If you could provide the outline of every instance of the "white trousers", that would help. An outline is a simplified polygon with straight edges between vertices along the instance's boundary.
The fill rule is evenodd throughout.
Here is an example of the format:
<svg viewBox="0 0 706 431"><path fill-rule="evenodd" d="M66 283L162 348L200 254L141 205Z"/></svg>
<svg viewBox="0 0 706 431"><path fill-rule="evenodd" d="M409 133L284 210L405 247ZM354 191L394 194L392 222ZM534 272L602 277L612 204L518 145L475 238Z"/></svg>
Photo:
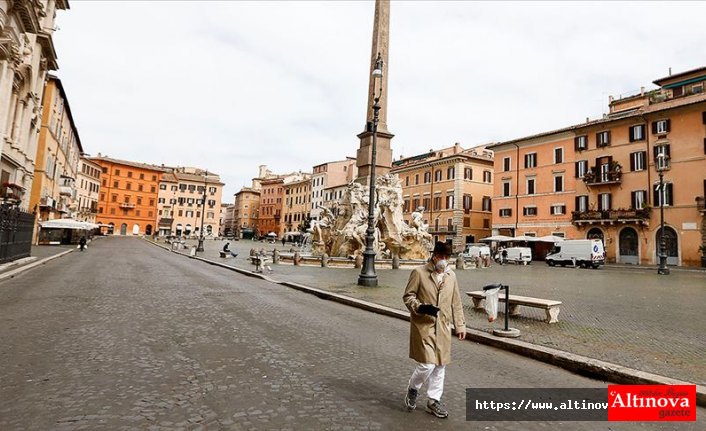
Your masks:
<svg viewBox="0 0 706 431"><path fill-rule="evenodd" d="M427 396L431 399L438 401L440 401L442 396L445 374L445 369L446 365L438 365L427 363L418 363L409 382L409 387L413 388L419 391L424 383L428 381Z"/></svg>

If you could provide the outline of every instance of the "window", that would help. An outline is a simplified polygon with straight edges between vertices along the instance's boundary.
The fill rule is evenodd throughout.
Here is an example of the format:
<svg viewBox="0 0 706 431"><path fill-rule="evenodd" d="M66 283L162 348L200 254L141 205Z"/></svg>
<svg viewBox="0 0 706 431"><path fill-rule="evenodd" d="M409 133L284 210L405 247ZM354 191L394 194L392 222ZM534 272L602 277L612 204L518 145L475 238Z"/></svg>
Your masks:
<svg viewBox="0 0 706 431"><path fill-rule="evenodd" d="M115 215L115 208L110 208L110 213L111 215Z"/></svg>
<svg viewBox="0 0 706 431"><path fill-rule="evenodd" d="M466 194L464 194L463 199L463 209L468 211L472 209L472 195Z"/></svg>
<svg viewBox="0 0 706 431"><path fill-rule="evenodd" d="M487 196L484 196L482 199L482 210L485 211L491 211L492 209L492 202L491 197Z"/></svg>
<svg viewBox="0 0 706 431"><path fill-rule="evenodd" d="M640 151L638 152L634 152L630 154L630 171L641 171L645 169L646 165L646 151Z"/></svg>
<svg viewBox="0 0 706 431"><path fill-rule="evenodd" d="M654 147L654 159L655 165L657 169L666 169L670 167L670 144L659 145ZM661 154L665 157L660 157Z"/></svg>
<svg viewBox="0 0 706 431"><path fill-rule="evenodd" d="M405 186L409 186L409 176L406 176L405 179Z"/></svg>
<svg viewBox="0 0 706 431"><path fill-rule="evenodd" d="M434 196L434 210L440 210L441 208L441 198L440 196L436 196L435 198Z"/></svg>
<svg viewBox="0 0 706 431"><path fill-rule="evenodd" d="M580 195L575 197L576 201L575 207L577 212L583 212L588 211L589 203L589 197L586 195Z"/></svg>
<svg viewBox="0 0 706 431"><path fill-rule="evenodd" d="M447 170L447 180L451 180L455 178L455 168L453 167L449 167Z"/></svg>
<svg viewBox="0 0 706 431"><path fill-rule="evenodd" d="M454 205L454 195L452 194L448 194L446 197L446 209L453 209Z"/></svg>
<svg viewBox="0 0 706 431"><path fill-rule="evenodd" d="M102 185L103 187L107 187L107 179L103 179L102 181Z"/></svg>
<svg viewBox="0 0 706 431"><path fill-rule="evenodd" d="M596 134L597 143L597 147L604 147L609 145L610 143L610 131L604 131Z"/></svg>
<svg viewBox="0 0 706 431"><path fill-rule="evenodd" d="M491 183L492 181L492 173L489 171L484 171L483 174L483 181L487 183Z"/></svg>
<svg viewBox="0 0 706 431"><path fill-rule="evenodd" d="M431 181L431 172L424 172L424 183L430 183Z"/></svg>
<svg viewBox="0 0 706 431"><path fill-rule="evenodd" d="M598 194L598 210L601 211L607 211L612 209L611 204L611 194L609 193L600 193L602 194Z"/></svg>
<svg viewBox="0 0 706 431"><path fill-rule="evenodd" d="M403 203L403 212L409 212L410 208L410 201L408 200L404 200Z"/></svg>
<svg viewBox="0 0 706 431"><path fill-rule="evenodd" d="M149 199L149 204L150 206L154 206L154 201L155 203L154 199Z"/></svg>
<svg viewBox="0 0 706 431"><path fill-rule="evenodd" d="M129 183L126 183L126 188L127 190L131 190L132 186L131 183L127 182Z"/></svg>
<svg viewBox="0 0 706 431"><path fill-rule="evenodd" d="M167 188L166 184L160 184L159 189L162 190L166 190Z"/></svg>
<svg viewBox="0 0 706 431"><path fill-rule="evenodd" d="M419 183L419 174L415 174L415 185L418 185Z"/></svg>
<svg viewBox="0 0 706 431"><path fill-rule="evenodd" d="M503 171L506 172L510 171L511 169L511 158L509 157L504 157L503 160Z"/></svg>
<svg viewBox="0 0 706 431"><path fill-rule="evenodd" d="M531 195L535 194L535 178L528 178L526 181L526 193L527 195Z"/></svg>
<svg viewBox="0 0 706 431"><path fill-rule="evenodd" d="M535 206L527 206L523 207L523 215L526 216L536 216L537 214L537 207Z"/></svg>
<svg viewBox="0 0 706 431"><path fill-rule="evenodd" d="M142 205L142 197L137 197L137 205Z"/></svg>
<svg viewBox="0 0 706 431"><path fill-rule="evenodd" d="M155 186L151 186L150 188L150 192L153 193L157 192L156 191L156 190Z"/></svg>
<svg viewBox="0 0 706 431"><path fill-rule="evenodd" d="M641 209L645 207L647 203L647 190L640 190L636 191L631 191L631 207L634 209Z"/></svg>
<svg viewBox="0 0 706 431"><path fill-rule="evenodd" d="M581 135L583 136L578 136L574 139L575 149L577 151L582 151L587 149L588 147L588 140L586 135Z"/></svg>
<svg viewBox="0 0 706 431"><path fill-rule="evenodd" d="M120 174L120 170L119 169L115 169L114 171L114 175L117 176L121 175Z"/></svg>
<svg viewBox="0 0 706 431"><path fill-rule="evenodd" d="M139 217L141 216L141 212L140 210L136 210L136 216Z"/></svg>
<svg viewBox="0 0 706 431"><path fill-rule="evenodd" d="M554 177L554 192L562 192L564 183L563 179L563 175L558 175Z"/></svg>
<svg viewBox="0 0 706 431"><path fill-rule="evenodd" d="M101 172L103 173L107 173L108 171L106 167L101 167Z"/></svg>
<svg viewBox="0 0 706 431"><path fill-rule="evenodd" d="M645 126L643 125L636 125L629 128L629 140L630 142L641 141L645 139Z"/></svg>
<svg viewBox="0 0 706 431"><path fill-rule="evenodd" d="M551 215L562 215L566 214L566 206L563 204L556 204L551 206Z"/></svg>
<svg viewBox="0 0 706 431"><path fill-rule="evenodd" d="M554 162L555 164L559 164L563 163L563 148L555 148L554 151Z"/></svg>
<svg viewBox="0 0 706 431"><path fill-rule="evenodd" d="M510 208L504 208L499 210L499 216L502 217L511 217L512 213L512 209Z"/></svg>
<svg viewBox="0 0 706 431"><path fill-rule="evenodd" d="M656 207L662 206L662 201L664 206L673 206L673 187L672 183L668 183L664 182L664 188L660 190L660 184L655 184L653 188L654 197L653 200Z"/></svg>
<svg viewBox="0 0 706 431"><path fill-rule="evenodd" d="M525 168L535 168L537 165L537 154L535 153L528 153L530 154L525 154L524 158L524 162Z"/></svg>
<svg viewBox="0 0 706 431"><path fill-rule="evenodd" d="M139 175L139 179L142 180L144 180L145 176L144 178L144 173L140 173Z"/></svg>
<svg viewBox="0 0 706 431"><path fill-rule="evenodd" d="M127 173L127 177L130 178L132 178L133 174L132 171L128 171Z"/></svg>
<svg viewBox="0 0 706 431"><path fill-rule="evenodd" d="M119 188L119 180L118 182L117 180L113 182L113 188Z"/></svg>
<svg viewBox="0 0 706 431"><path fill-rule="evenodd" d="M581 160L576 162L575 163L575 177L578 178L583 178L586 173L588 170L588 161L586 160Z"/></svg>
<svg viewBox="0 0 706 431"><path fill-rule="evenodd" d="M118 198L117 194L113 194L111 197L111 202L117 202L117 196Z"/></svg>
<svg viewBox="0 0 706 431"><path fill-rule="evenodd" d="M143 190L143 186L142 184L138 184L138 191L142 192Z"/></svg>
<svg viewBox="0 0 706 431"><path fill-rule="evenodd" d="M152 175L152 181L157 181L157 177L156 175Z"/></svg>
<svg viewBox="0 0 706 431"><path fill-rule="evenodd" d="M652 134L659 135L666 134L670 132L670 120L668 119L662 119L664 120L660 120L652 122Z"/></svg>
<svg viewBox="0 0 706 431"><path fill-rule="evenodd" d="M472 168L465 168L464 171L464 179L467 180L472 180L473 178L473 173Z"/></svg>
<svg viewBox="0 0 706 431"><path fill-rule="evenodd" d="M507 197L510 196L510 187L511 185L509 181L504 181L503 184L503 197Z"/></svg>
<svg viewBox="0 0 706 431"><path fill-rule="evenodd" d="M434 181L438 181L437 182L442 180L442 174L441 170L436 170L434 174Z"/></svg>

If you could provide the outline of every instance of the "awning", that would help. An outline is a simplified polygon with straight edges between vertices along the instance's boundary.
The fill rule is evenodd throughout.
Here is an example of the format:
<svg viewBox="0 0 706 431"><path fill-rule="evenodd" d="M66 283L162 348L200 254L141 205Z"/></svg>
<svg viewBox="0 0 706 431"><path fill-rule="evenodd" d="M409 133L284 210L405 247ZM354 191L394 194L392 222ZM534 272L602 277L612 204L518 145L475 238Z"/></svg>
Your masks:
<svg viewBox="0 0 706 431"><path fill-rule="evenodd" d="M560 242L566 240L562 237L550 235L544 236L536 238L535 241L540 242L552 242L550 243Z"/></svg>
<svg viewBox="0 0 706 431"><path fill-rule="evenodd" d="M43 229L62 229L85 230L91 230L99 227L99 225L92 223L79 221L72 219L56 219L44 221L39 223Z"/></svg>
<svg viewBox="0 0 706 431"><path fill-rule="evenodd" d="M501 242L506 242L511 241L514 239L512 237L501 235L496 235L494 236L493 236L481 239L478 241L485 242L490 242L494 241Z"/></svg>

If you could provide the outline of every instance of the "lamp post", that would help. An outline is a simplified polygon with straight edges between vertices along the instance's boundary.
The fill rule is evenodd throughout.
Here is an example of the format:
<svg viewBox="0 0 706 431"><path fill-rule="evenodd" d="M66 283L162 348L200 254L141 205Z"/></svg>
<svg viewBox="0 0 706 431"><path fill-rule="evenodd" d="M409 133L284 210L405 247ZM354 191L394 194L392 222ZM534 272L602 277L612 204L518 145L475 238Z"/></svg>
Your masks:
<svg viewBox="0 0 706 431"><path fill-rule="evenodd" d="M379 93L374 99L373 109L372 134L371 157L371 165L369 191L368 226L366 232L366 248L363 254L364 258L361 273L358 279L358 285L370 287L375 287L379 284L375 268L375 261L376 253L373 247L374 243L375 223L374 219L376 168L376 151L377 131L380 107L379 102L383 88L379 88ZM383 62L381 54L378 54L372 75L376 82L382 78L383 74Z"/></svg>
<svg viewBox="0 0 706 431"><path fill-rule="evenodd" d="M663 177L666 166L666 157L664 153L659 153L657 156L657 166L656 166L659 176L660 183L659 185L660 215L660 229L659 260L658 275L669 275L670 271L667 265L666 244L664 236L664 201L666 196Z"/></svg>
<svg viewBox="0 0 706 431"><path fill-rule="evenodd" d="M200 233L197 247L196 252L204 252L203 242L204 244L204 219L206 207L206 196L208 171L204 171L204 183L202 199L202 209L201 216Z"/></svg>

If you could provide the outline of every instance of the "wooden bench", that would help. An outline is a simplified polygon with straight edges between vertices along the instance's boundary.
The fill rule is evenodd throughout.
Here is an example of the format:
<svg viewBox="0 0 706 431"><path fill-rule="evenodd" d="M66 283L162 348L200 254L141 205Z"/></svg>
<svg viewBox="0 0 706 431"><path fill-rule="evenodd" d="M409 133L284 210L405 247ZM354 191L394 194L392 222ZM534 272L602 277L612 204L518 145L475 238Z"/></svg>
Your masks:
<svg viewBox="0 0 706 431"><path fill-rule="evenodd" d="M509 297L509 316L517 316L521 315L519 308L521 306L544 309L546 314L545 323L557 323L560 310L561 301L549 300L510 294ZM465 293L472 298L474 309L483 309L482 302L485 298L485 291L472 291ZM499 301L504 303L505 297L502 291L499 296Z"/></svg>

